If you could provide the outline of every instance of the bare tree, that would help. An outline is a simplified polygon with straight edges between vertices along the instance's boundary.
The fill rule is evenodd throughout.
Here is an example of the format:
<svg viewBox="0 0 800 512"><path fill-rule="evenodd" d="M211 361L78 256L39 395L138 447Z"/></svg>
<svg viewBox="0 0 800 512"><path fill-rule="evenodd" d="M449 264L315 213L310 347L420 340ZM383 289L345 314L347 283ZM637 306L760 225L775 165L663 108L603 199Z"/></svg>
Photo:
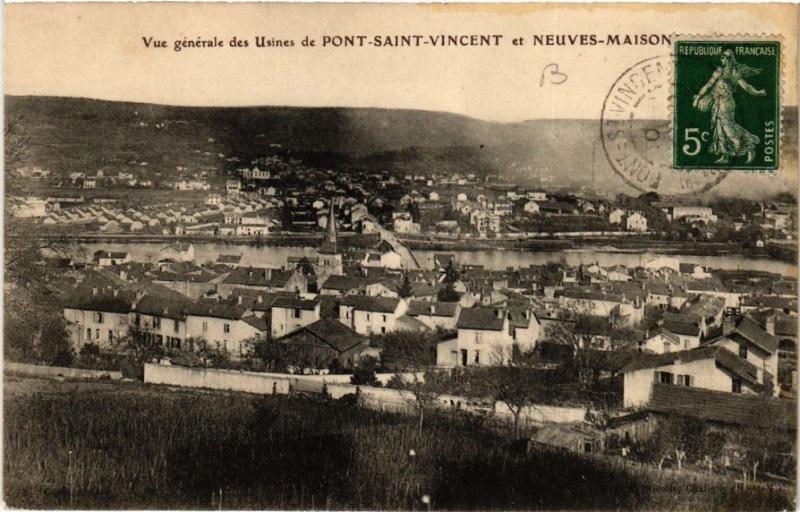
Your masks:
<svg viewBox="0 0 800 512"><path fill-rule="evenodd" d="M512 434L515 440L519 438L520 428L520 421L525 408L533 408L537 383L533 377L533 372L530 364L530 358L523 358L519 357L514 360L506 354L503 347L495 347L494 359L497 363L490 375L490 387L493 393L495 401L504 403L513 416Z"/></svg>
<svg viewBox="0 0 800 512"><path fill-rule="evenodd" d="M429 372L424 379L419 377L418 372L414 372L412 382L406 385L406 390L412 394L412 398L407 399L407 402L411 403L417 412L418 420L418 434L422 435L425 413L434 407L441 393L439 387L432 381L434 374Z"/></svg>

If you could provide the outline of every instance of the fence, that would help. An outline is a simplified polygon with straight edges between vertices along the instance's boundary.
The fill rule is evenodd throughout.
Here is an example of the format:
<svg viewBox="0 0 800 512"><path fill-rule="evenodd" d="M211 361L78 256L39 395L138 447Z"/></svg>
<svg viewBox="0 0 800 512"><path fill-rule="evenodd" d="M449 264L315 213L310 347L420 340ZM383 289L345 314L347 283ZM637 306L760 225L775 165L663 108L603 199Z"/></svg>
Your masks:
<svg viewBox="0 0 800 512"><path fill-rule="evenodd" d="M82 379L100 379L121 380L123 376L120 372L115 371L93 370L37 365L20 363L4 362L4 370L7 375L13 375L51 377L58 377Z"/></svg>

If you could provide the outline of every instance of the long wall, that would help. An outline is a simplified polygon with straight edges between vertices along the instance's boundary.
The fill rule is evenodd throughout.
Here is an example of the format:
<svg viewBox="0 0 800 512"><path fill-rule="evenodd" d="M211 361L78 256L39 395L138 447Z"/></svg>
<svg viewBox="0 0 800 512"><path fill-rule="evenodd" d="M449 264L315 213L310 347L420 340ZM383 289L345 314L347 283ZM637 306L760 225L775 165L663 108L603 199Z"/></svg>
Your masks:
<svg viewBox="0 0 800 512"><path fill-rule="evenodd" d="M185 367L153 364L146 364L144 371L144 382L148 383L223 390L240 391L261 394L289 394L289 381L285 379L280 379L253 372L248 372Z"/></svg>

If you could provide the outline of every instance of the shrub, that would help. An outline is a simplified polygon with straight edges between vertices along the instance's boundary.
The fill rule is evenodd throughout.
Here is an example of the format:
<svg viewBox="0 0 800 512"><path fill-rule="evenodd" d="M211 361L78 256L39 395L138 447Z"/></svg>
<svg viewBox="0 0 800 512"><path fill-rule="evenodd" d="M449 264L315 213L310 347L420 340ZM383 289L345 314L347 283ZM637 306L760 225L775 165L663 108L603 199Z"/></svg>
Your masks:
<svg viewBox="0 0 800 512"><path fill-rule="evenodd" d="M354 369L351 379L351 384L356 385L379 386L380 384L377 380L375 372L375 369L377 365L377 361L371 357L365 357L360 362L359 366Z"/></svg>

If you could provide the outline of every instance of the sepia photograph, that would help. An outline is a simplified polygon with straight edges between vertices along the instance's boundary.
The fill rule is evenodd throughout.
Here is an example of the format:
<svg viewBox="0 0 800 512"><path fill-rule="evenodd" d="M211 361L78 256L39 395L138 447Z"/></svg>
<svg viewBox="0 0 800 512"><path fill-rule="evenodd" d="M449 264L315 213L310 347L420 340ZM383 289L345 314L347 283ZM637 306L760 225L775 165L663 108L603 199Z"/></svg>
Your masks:
<svg viewBox="0 0 800 512"><path fill-rule="evenodd" d="M27 510L547 510L772 511L797 509L798 155L798 5L790 4L332 4L104 3L5 4L4 8L4 209L2 487L4 507Z"/></svg>

